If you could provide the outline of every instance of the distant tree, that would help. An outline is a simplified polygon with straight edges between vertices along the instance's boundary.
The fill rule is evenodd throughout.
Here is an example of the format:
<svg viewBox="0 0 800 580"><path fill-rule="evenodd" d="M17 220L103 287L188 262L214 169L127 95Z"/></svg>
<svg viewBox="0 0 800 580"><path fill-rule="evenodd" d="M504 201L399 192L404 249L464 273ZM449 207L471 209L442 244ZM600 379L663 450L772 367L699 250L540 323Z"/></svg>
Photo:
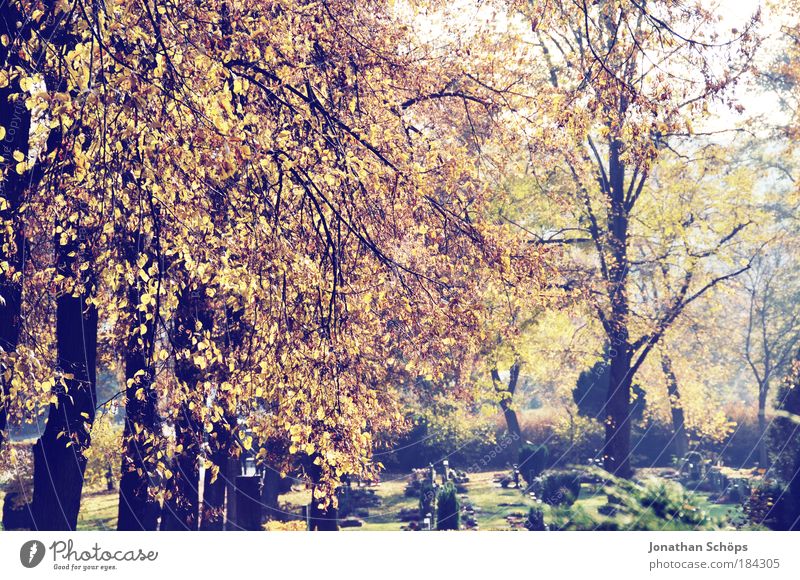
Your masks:
<svg viewBox="0 0 800 580"><path fill-rule="evenodd" d="M558 208L547 224L522 224L540 244L559 244L577 249L576 267L586 271L585 285L609 346L609 386L604 407L606 438L603 454L606 470L623 477L631 476L631 396L634 377L658 342L689 305L712 288L747 269L741 262L720 269L718 257L726 253L749 222L749 217L729 208L721 213L702 203L724 198L702 190L714 184L703 178L711 166L694 169L696 155L677 155L676 171L665 171L662 163L705 115L709 103L717 99L748 70L755 41L750 23L730 43L708 38L714 15L701 7L660 1L646 3L626 2L560 3L547 12L535 3L523 5L540 44L542 69L541 91L555 107L542 106L541 115L550 116L559 136L549 134L531 144L530 166L547 189L572 202L572 212ZM637 279L657 273L664 278L658 302L638 294ZM659 172L676 174L677 166L686 175L697 174L679 191ZM553 162L543 162L542 155L549 155Z"/></svg>
<svg viewBox="0 0 800 580"><path fill-rule="evenodd" d="M768 399L773 383L787 374L800 338L800 277L796 255L797 248L788 238L784 237L770 245L754 260L752 269L741 279L748 301L747 307L744 357L756 382L757 392L759 433L758 460L762 467L768 467L768 453L767 436L768 424L766 415Z"/></svg>

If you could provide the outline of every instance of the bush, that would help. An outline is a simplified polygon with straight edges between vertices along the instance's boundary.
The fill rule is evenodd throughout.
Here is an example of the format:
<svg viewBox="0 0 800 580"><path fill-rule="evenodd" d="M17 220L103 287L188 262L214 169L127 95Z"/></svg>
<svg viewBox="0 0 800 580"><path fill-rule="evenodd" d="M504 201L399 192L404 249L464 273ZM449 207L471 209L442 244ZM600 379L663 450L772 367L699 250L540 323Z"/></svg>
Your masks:
<svg viewBox="0 0 800 580"><path fill-rule="evenodd" d="M586 462L588 458L596 456L604 441L604 427L595 420L583 417L576 413L566 413L563 408L545 407L539 409L522 411L519 415L523 441L545 442L549 453L549 467L561 467L571 464L581 464ZM559 465L552 464L554 460L559 460Z"/></svg>
<svg viewBox="0 0 800 580"><path fill-rule="evenodd" d="M536 477L537 477L546 469L549 456L547 445L537 445L526 443L520 448L519 459L519 469L520 473L527 483L531 485Z"/></svg>
<svg viewBox="0 0 800 580"><path fill-rule="evenodd" d="M547 528L544 522L544 513L541 509L532 507L529 511L527 519L524 525L528 531L545 531Z"/></svg>
<svg viewBox="0 0 800 580"><path fill-rule="evenodd" d="M783 489L780 506L776 507L779 529L792 530L800 529L800 461L800 436L798 426L800 422L800 375L800 360L794 362L792 373L781 387L778 398L782 403L776 413L776 419L770 433L771 456L774 462L773 470Z"/></svg>
<svg viewBox="0 0 800 580"><path fill-rule="evenodd" d="M573 399L582 416L604 422L606 415L607 394L609 390L610 380L610 363L607 359L596 362L592 368L581 373L573 390ZM631 388L632 398L630 411L631 421L638 422L642 418L646 404L645 391L637 384L633 384Z"/></svg>
<svg viewBox="0 0 800 580"><path fill-rule="evenodd" d="M2 514L2 521L4 530L27 529L33 529L33 524L26 500L32 499L33 485L33 455L32 451L33 441L9 442L0 453L0 490L5 492Z"/></svg>
<svg viewBox="0 0 800 580"><path fill-rule="evenodd" d="M708 530L719 529L722 522L710 517L700 504L698 496L687 491L679 483L662 480L653 480L640 483L617 478L599 469L590 469L589 473L602 478L605 484L604 491L609 500L609 507L598 510L609 517L591 515L578 506L562 506L554 508L551 512L553 529L578 530L662 530L667 531L703 529Z"/></svg>
<svg viewBox="0 0 800 580"><path fill-rule="evenodd" d="M777 481L766 481L751 489L749 498L743 504L744 513L749 523L755 526L764 526L770 529L782 531L791 530L794 522L794 510L792 504L792 499L786 487Z"/></svg>
<svg viewBox="0 0 800 580"><path fill-rule="evenodd" d="M441 487L437 499L437 530L458 530L460 526L460 504L456 489L452 483L449 482Z"/></svg>
<svg viewBox="0 0 800 580"><path fill-rule="evenodd" d="M573 504L577 499L580 493L581 483L581 474L575 471L554 471L545 473L532 481L531 490L537 498L549 505L556 506Z"/></svg>
<svg viewBox="0 0 800 580"><path fill-rule="evenodd" d="M419 500L419 518L421 522L429 514L433 517L434 508L433 503L435 496L435 491L433 486L429 480L425 480L420 483Z"/></svg>
<svg viewBox="0 0 800 580"><path fill-rule="evenodd" d="M692 526L700 525L707 519L707 515L698 505L697 497L689 492L678 483L659 480L645 483L641 488L635 488L631 494L631 499L638 503L637 507L641 518L647 519L648 511L652 511L655 518Z"/></svg>
<svg viewBox="0 0 800 580"><path fill-rule="evenodd" d="M390 453L383 458L382 462L390 470L409 471L415 468L423 468L432 463L436 464L447 457L452 468L459 467L472 470L477 466L480 470L503 466L514 462L511 451L512 446L501 442L509 436L498 432L491 421L483 419L473 421L463 428L452 428L445 424L429 424L425 418L416 418L412 427L406 434L390 444Z"/></svg>

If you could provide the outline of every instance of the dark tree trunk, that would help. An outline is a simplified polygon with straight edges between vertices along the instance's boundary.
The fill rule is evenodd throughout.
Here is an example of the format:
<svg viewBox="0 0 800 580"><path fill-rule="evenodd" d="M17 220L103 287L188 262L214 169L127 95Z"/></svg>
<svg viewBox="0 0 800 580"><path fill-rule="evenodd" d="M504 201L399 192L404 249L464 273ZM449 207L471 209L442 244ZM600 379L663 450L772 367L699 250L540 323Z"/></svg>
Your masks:
<svg viewBox="0 0 800 580"><path fill-rule="evenodd" d="M125 355L126 399L126 413L123 439L125 447L122 460L119 490L118 530L152 531L157 529L160 507L150 491L156 486L152 476L154 467L152 455L155 451L155 443L160 436L161 425L157 409L157 395L153 387L154 374L153 357L156 318L153 312L141 312L138 307L146 290L141 279L138 275L135 282L129 285L127 293L129 334ZM129 268L137 268L143 242L142 235L138 234L126 241L125 258ZM142 324L146 332L141 334ZM148 321L147 314L152 315Z"/></svg>
<svg viewBox="0 0 800 580"><path fill-rule="evenodd" d="M31 180L28 170L21 175L15 170L16 162L12 154L19 150L27 158L29 150L29 135L31 114L25 104L25 98L12 98L24 96L24 92L19 86L19 76L9 81L6 87L0 88L0 126L7 132L0 142L0 192L0 262L9 265L0 275L0 428L0 450L2 450L6 435L10 389L10 381L6 379L5 366L13 363L9 358L17 349L21 323L22 280L21 275L24 265L25 241L19 215L24 189ZM0 34L4 34L13 39L18 33L16 23L25 21L11 2L4 2L0 10ZM4 71L18 59L11 47L0 45L0 63Z"/></svg>
<svg viewBox="0 0 800 580"><path fill-rule="evenodd" d="M280 473L269 465L267 465L264 472L261 502L263 506L264 515L266 520L281 520L281 515L279 508L279 500L281 481Z"/></svg>
<svg viewBox="0 0 800 580"><path fill-rule="evenodd" d="M605 325L609 340L610 376L605 427L604 464L606 470L620 477L630 477L632 473L630 465L631 416L630 411L630 399L632 379L631 372L632 353L628 327L629 307L626 290L628 267L627 255L628 231L628 210L625 203L625 168L622 159L622 144L617 138L609 141L609 161L608 182L603 185L609 202L608 218L609 240L608 277L607 281L610 311Z"/></svg>
<svg viewBox="0 0 800 580"><path fill-rule="evenodd" d="M231 450L232 440L228 422L219 421L214 423L214 427L209 439L209 445L211 452L209 459L218 470L215 477L212 469L206 469L205 473L203 491L203 509L200 529L210 531L220 531L224 529L225 516L226 483L230 476L227 472ZM229 421L234 421L233 417L228 417Z"/></svg>
<svg viewBox="0 0 800 580"><path fill-rule="evenodd" d="M257 531L261 529L261 504L260 500L262 492L261 486L262 482L260 477L256 475L250 476L240 476L236 477L236 519L234 529L248 531Z"/></svg>
<svg viewBox="0 0 800 580"><path fill-rule="evenodd" d="M193 361L194 350L192 338L197 331L212 330L212 321L207 307L204 287L190 288L186 287L181 293L177 309L173 342L176 349L175 376L185 401L174 420L176 445L180 450L173 459L172 477L168 482L166 499L163 507L161 525L161 530L198 530L199 508L199 460L203 433L192 406L204 405L205 401L198 397L197 386L203 376L202 370Z"/></svg>
<svg viewBox="0 0 800 580"><path fill-rule="evenodd" d="M86 304L94 287L91 279L77 280L74 271L77 265L77 257L84 252L82 236L83 230L78 228L77 237L63 245L56 241L56 261L58 273L68 280L73 279L79 287L75 292L65 292L57 297L56 316L57 357L60 377L53 390L58 402L51 404L44 433L34 446L34 487L32 513L37 530L74 530L77 522L86 464L84 453L90 443L90 429L95 416L96 400L96 361L98 316L95 306Z"/></svg>
<svg viewBox="0 0 800 580"><path fill-rule="evenodd" d="M227 479L239 475L229 473L229 459L235 455L235 435L232 431L237 423L234 410L229 408L226 392L218 391L216 403L223 408L223 417L213 423L213 428L208 438L209 458L217 472L216 478L211 468L206 471L204 482L203 507L201 522L201 530L223 530L226 519L225 509L226 499ZM243 337L243 309L235 309L228 307L225 313L225 324L223 331L222 343L227 357L235 357L235 349L240 348ZM219 385L228 380L230 373L226 365L220 365L216 372Z"/></svg>
<svg viewBox="0 0 800 580"><path fill-rule="evenodd" d="M312 500L308 506L309 512L309 531L339 531L338 522L338 510L331 505L326 508L320 508L318 501L314 499L312 493Z"/></svg>
<svg viewBox="0 0 800 580"><path fill-rule="evenodd" d="M666 379L674 433L674 439L673 446L674 454L679 460L684 458L688 452L688 437L685 425L685 418L680 395L678 383L672 365L671 357L663 352L661 362L663 371Z"/></svg>
<svg viewBox="0 0 800 580"><path fill-rule="evenodd" d="M630 444L632 428L630 409L631 380L630 373L630 356L620 353L610 359L610 373L609 390L607 400L607 415L605 427L604 468L611 473L620 477L628 477L632 474L630 464Z"/></svg>

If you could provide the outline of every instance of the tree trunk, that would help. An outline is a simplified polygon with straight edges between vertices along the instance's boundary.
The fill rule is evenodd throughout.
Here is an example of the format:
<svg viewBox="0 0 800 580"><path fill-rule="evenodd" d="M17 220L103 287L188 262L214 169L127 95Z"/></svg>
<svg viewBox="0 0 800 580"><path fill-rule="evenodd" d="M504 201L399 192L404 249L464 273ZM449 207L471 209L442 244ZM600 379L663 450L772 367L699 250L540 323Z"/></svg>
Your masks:
<svg viewBox="0 0 800 580"><path fill-rule="evenodd" d="M96 400L96 362L98 313L95 306L86 304L93 287L92 280L77 280L74 271L78 257L84 249L79 227L76 237L63 245L56 240L56 261L58 273L77 284L76 295L69 291L57 296L56 323L57 358L61 377L53 390L58 402L51 403L44 433L34 446L34 486L32 511L36 530L72 530L76 528L86 464L84 453L90 443L90 429L95 416Z"/></svg>
<svg viewBox="0 0 800 580"><path fill-rule="evenodd" d="M281 480L280 473L269 465L266 465L263 478L263 482L261 502L263 506L264 514L266 520L280 520L279 499Z"/></svg>
<svg viewBox="0 0 800 580"><path fill-rule="evenodd" d="M0 451L5 441L11 386L5 371L13 362L12 358L18 344L21 322L22 280L21 274L24 266L25 239L19 217L19 212L25 188L31 179L28 170L21 175L16 172L13 153L20 150L27 159L29 148L29 135L31 114L25 104L25 98L10 99L15 95L20 96L25 94L19 86L20 76L9 80L6 87L0 88L0 127L5 128L6 134L0 142L0 225L0 263L7 264L0 272ZM11 2L5 2L0 9L0 33L5 32L11 38L18 33L16 23L25 21ZM17 59L12 47L0 45L0 62L4 71Z"/></svg>
<svg viewBox="0 0 800 580"><path fill-rule="evenodd" d="M663 371L666 379L674 432L674 438L673 447L675 456L680 460L684 458L688 452L688 438L685 426L685 418L680 395L677 379L673 371L671 358L665 353L663 353L661 362Z"/></svg>
<svg viewBox="0 0 800 580"><path fill-rule="evenodd" d="M320 508L318 501L314 498L312 489L312 499L308 507L309 511L309 531L339 531L338 522L338 510L331 505L326 508Z"/></svg>
<svg viewBox="0 0 800 580"><path fill-rule="evenodd" d="M242 467L239 458L229 457L226 464L226 478L225 482L226 502L224 529L228 531L232 530L236 530L235 517L237 510L236 499L236 479L242 472Z"/></svg>
<svg viewBox="0 0 800 580"><path fill-rule="evenodd" d="M607 414L605 425L604 468L614 475L627 478L632 475L630 464L630 444L632 428L630 410L631 379L630 374L630 355L621 352L616 356L612 357L610 361L610 377L606 408Z"/></svg>
<svg viewBox="0 0 800 580"><path fill-rule="evenodd" d="M609 143L609 161L608 182L603 186L609 202L608 225L610 235L608 240L609 252L607 281L610 310L605 325L609 341L610 378L607 396L605 431L604 460L605 469L615 475L626 478L631 476L630 457L631 424L630 401L632 379L631 372L632 353L628 327L629 307L626 290L628 268L627 253L628 216L625 204L625 168L622 158L622 142L612 138Z"/></svg>
<svg viewBox="0 0 800 580"><path fill-rule="evenodd" d="M184 400L174 421L177 452L173 461L172 476L168 483L167 494L162 513L161 530L198 530L199 508L199 465L202 431L192 407L206 404L198 392L197 386L204 375L193 359L195 352L191 339L201 330L211 330L212 324L205 298L205 288L201 286L194 289L188 287L181 292L177 309L173 343L176 349L175 375Z"/></svg>
<svg viewBox="0 0 800 580"><path fill-rule="evenodd" d="M157 407L157 394L153 387L154 374L153 359L156 317L154 312L142 312L137 308L146 289L137 275L135 282L128 287L128 339L125 356L126 398L126 414L123 438L125 448L122 459L118 516L118 530L152 531L157 529L160 507L150 491L156 486L152 476L154 465L155 441L160 435L161 427ZM141 235L136 235L126 243L126 262L130 268L138 268L138 260L143 241ZM139 330L143 327L147 330L143 335ZM147 314L152 315L148 321Z"/></svg>
<svg viewBox="0 0 800 580"><path fill-rule="evenodd" d="M209 439L209 445L211 452L209 459L218 470L215 478L212 468L206 469L205 474L203 492L203 509L200 529L208 531L220 531L224 529L225 517L226 484L230 475L227 472L231 450L232 440L229 425L235 422L234 417L228 417L229 424L222 421L214 423L214 427Z"/></svg>
<svg viewBox="0 0 800 580"><path fill-rule="evenodd" d="M499 404L504 415L511 441L510 445L513 459L513 461L518 462L522 439L521 429L516 411L513 407L513 399L517 386L521 368L521 363L516 360L510 368L510 373L509 382L506 388L503 387L497 368L491 370L492 377L496 390L502 397Z"/></svg>
<svg viewBox="0 0 800 580"><path fill-rule="evenodd" d="M759 467L766 469L769 463L768 454L768 443L767 432L768 426L766 418L766 406L768 390L768 384L765 380L765 384L759 385L758 408L758 423L759 441L758 445L759 463Z"/></svg>
<svg viewBox="0 0 800 580"><path fill-rule="evenodd" d="M225 392L217 391L216 403L223 408L223 417L213 424L213 429L208 438L209 458L213 465L218 470L216 478L211 468L205 473L201 530L224 530L226 517L225 511L227 480L228 476L234 478L239 474L229 474L229 459L234 456L235 446L235 435L232 431L237 424L235 412L231 408ZM225 323L222 340L226 359L235 356L235 350L241 345L244 329L243 320L244 310L227 307L225 313ZM216 370L217 382L221 384L229 379L230 373L226 365L219 365Z"/></svg>

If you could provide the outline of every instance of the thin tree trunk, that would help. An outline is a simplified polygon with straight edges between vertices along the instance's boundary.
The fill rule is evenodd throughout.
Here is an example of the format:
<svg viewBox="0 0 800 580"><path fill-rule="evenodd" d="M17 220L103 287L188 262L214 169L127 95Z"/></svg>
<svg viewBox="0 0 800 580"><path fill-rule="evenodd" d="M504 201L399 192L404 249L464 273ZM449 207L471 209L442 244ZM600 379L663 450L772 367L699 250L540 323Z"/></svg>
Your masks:
<svg viewBox="0 0 800 580"><path fill-rule="evenodd" d="M192 338L198 330L211 330L211 318L207 307L204 287L198 287L194 289L186 288L181 293L177 310L173 343L177 351L175 374L184 399L174 422L177 452L173 461L172 476L168 483L167 494L162 513L161 530L198 530L199 506L199 465L202 431L192 407L206 403L197 396L197 386L203 375L202 371L193 360L194 351Z"/></svg>
<svg viewBox="0 0 800 580"><path fill-rule="evenodd" d="M125 357L126 397L126 414L123 438L125 447L123 454L119 490L118 530L134 530L151 531L157 529L160 507L151 492L155 485L151 475L154 467L152 455L155 451L155 442L160 436L161 427L157 407L157 394L153 387L154 376L153 355L155 336L155 314L151 311L143 312L138 308L143 294L147 292L140 277L136 276L135 280L128 288L128 324L129 334ZM126 261L129 268L138 269L144 241L140 233L126 242ZM147 267L152 263L148 260L143 267Z"/></svg>
<svg viewBox="0 0 800 580"><path fill-rule="evenodd" d="M212 469L207 469L205 473L201 530L223 530L226 519L225 511L227 480L229 476L235 478L237 474L228 474L229 459L234 456L235 444L235 435L232 430L237 424L234 410L230 408L224 392L218 391L217 404L223 408L223 417L213 423L213 428L208 438L208 446L211 451L209 458L217 471L216 476ZM244 310L227 307L225 314L225 324L222 341L227 358L234 356L234 352L241 344L244 330L243 321ZM230 373L226 365L220 365L217 371L219 385L229 379Z"/></svg>
<svg viewBox="0 0 800 580"><path fill-rule="evenodd" d="M331 505L325 508L320 508L318 501L314 498L312 489L312 498L308 507L309 511L309 531L339 531L338 522L338 510Z"/></svg>
<svg viewBox="0 0 800 580"><path fill-rule="evenodd" d="M758 447L759 461L759 467L767 469L769 463L768 456L768 445L767 430L768 426L766 418L766 406L768 390L768 384L765 380L765 384L759 385L758 408L758 419L759 441Z"/></svg>
<svg viewBox="0 0 800 580"><path fill-rule="evenodd" d="M515 410L513 407L513 399L517 386L521 368L521 362L515 361L510 368L510 373L508 385L504 389L497 369L492 369L491 373L495 388L502 397L499 404L504 415L511 441L510 445L514 461L519 461L519 456L522 439L521 427Z"/></svg>
<svg viewBox="0 0 800 580"><path fill-rule="evenodd" d="M205 470L203 493L203 508L200 529L208 531L219 531L223 530L225 519L225 501L226 491L228 460L231 456L232 439L229 425L235 423L235 419L229 415L226 421L220 421L215 423L209 439L209 445L211 452L209 459L218 470L215 475L213 470L209 468Z"/></svg>
<svg viewBox="0 0 800 580"><path fill-rule="evenodd" d="M76 278L77 257L83 253L82 231L79 226L75 238L62 245L56 239L56 257L57 273L77 284L76 291L64 291L57 297L56 322L57 357L60 374L53 392L58 401L51 403L44 433L34 446L34 486L32 511L36 530L72 530L76 528L86 464L84 453L90 444L90 430L95 416L96 400L96 370L98 314L95 306L87 303L93 289L93 281L89 279L80 280Z"/></svg>
<svg viewBox="0 0 800 580"><path fill-rule="evenodd" d="M673 425L674 437L673 447L675 456L680 460L685 457L688 452L688 437L685 425L685 418L680 395L677 379L673 370L671 358L665 353L663 353L661 362L663 371L666 379Z"/></svg>

